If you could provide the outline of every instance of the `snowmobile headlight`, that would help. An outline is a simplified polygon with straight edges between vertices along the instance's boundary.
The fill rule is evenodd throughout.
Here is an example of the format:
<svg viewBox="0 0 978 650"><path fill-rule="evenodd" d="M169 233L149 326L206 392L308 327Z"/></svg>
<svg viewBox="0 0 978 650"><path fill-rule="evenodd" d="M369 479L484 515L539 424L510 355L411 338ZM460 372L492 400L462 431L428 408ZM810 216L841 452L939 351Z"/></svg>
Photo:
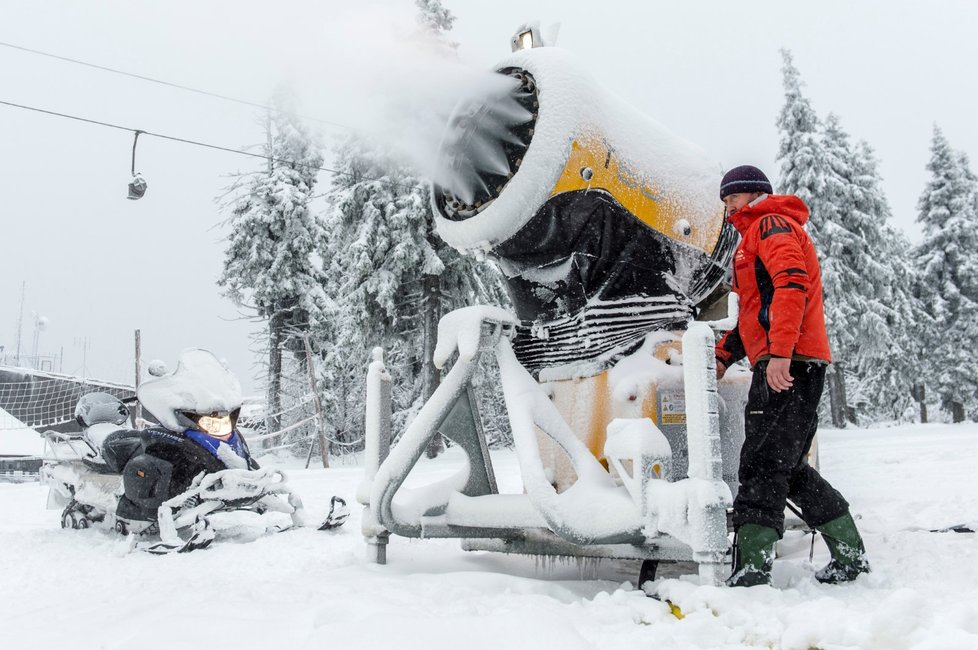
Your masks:
<svg viewBox="0 0 978 650"><path fill-rule="evenodd" d="M533 38L533 34L531 30L520 33L517 37L517 49L530 49L534 47Z"/></svg>
<svg viewBox="0 0 978 650"><path fill-rule="evenodd" d="M203 415L199 417L197 421L201 431L211 436L221 438L225 438L231 435L233 428L232 420L230 414L220 415L210 414L212 415Z"/></svg>

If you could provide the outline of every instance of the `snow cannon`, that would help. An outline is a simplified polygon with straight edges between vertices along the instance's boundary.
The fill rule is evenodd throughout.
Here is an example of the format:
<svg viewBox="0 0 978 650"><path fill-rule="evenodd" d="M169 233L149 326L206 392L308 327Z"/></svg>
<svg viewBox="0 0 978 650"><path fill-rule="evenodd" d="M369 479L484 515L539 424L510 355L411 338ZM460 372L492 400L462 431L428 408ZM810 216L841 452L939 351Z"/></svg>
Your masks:
<svg viewBox="0 0 978 650"><path fill-rule="evenodd" d="M480 95L460 102L449 120L432 189L432 205L439 234L454 248L494 259L504 275L518 319L513 347L519 361L546 386L569 423L603 463L607 424L616 417L650 416L667 434L681 456L685 454L683 384L668 367L679 352L678 334L694 318L709 318L725 308L730 260L738 239L734 228L726 223L717 193L721 167L693 146L600 86L568 52L554 47L522 48L496 66L500 82ZM619 361L638 350L647 367L616 383L623 373L606 372ZM560 452L543 450L550 455L562 490L574 481ZM528 28L528 41L539 46L539 34Z"/></svg>
<svg viewBox="0 0 978 650"><path fill-rule="evenodd" d="M737 304L724 281L737 236L724 220L717 192L720 168L700 151L598 86L565 51L540 46L538 29L530 27L516 34L514 54L497 66L496 83L457 105L444 136L431 197L439 234L456 249L493 259L504 275L516 311L473 305L441 318L433 360L437 367L450 366L434 393L403 431L392 431L390 378L379 351L368 369L364 480L357 498L365 507L361 526L371 560L385 564L390 536L460 538L464 549L540 555L643 560L639 583L651 579L659 561L695 561L702 582L719 585L729 570L727 511L733 500L749 373L732 369L718 385L713 350L716 329L729 327L730 321L699 322ZM472 381L483 357L496 360L522 483L500 489L486 441ZM446 456L465 456L455 474L427 484L408 480L436 435L454 443Z"/></svg>

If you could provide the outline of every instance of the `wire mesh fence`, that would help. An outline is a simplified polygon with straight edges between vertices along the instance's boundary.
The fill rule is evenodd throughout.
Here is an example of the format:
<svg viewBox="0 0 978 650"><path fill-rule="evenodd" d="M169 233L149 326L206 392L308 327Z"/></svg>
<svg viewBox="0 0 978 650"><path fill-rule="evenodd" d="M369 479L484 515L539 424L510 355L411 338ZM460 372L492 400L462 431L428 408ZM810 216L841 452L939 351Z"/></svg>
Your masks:
<svg viewBox="0 0 978 650"><path fill-rule="evenodd" d="M74 424L74 412L78 401L83 395L94 392L103 392L111 394L124 401L133 399L136 390L131 386L56 374L13 368L0 368L0 431L28 428L57 428Z"/></svg>

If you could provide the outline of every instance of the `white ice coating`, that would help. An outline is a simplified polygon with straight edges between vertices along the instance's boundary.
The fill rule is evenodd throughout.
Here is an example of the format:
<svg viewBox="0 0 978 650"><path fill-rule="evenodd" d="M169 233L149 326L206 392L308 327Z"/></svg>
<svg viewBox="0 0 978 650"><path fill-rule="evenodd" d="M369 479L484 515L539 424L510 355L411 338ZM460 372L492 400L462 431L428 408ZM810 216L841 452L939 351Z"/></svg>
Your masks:
<svg viewBox="0 0 978 650"><path fill-rule="evenodd" d="M612 397L616 404L633 401L637 413L641 411L642 402L638 400L629 400L630 397L647 395L651 385L681 385L683 374L681 363L681 354L673 354L672 363L667 363L654 356L656 348L663 343L677 342L679 338L675 333L667 331L655 331L647 335L641 347L633 353L624 357L609 370L608 379Z"/></svg>
<svg viewBox="0 0 978 650"><path fill-rule="evenodd" d="M469 479L470 469L467 457L466 462L462 468L444 480L414 488L403 488L398 491L391 503L391 510L396 520L403 522L419 522L430 510L438 508L449 502L452 495L460 493L465 487Z"/></svg>
<svg viewBox="0 0 978 650"><path fill-rule="evenodd" d="M667 439L649 418L617 418L607 425L607 438L604 448L604 454L634 501L640 505L642 514L648 529L650 516L654 513L649 507L647 497L643 492L643 480L647 480L651 475L653 465L658 463L663 474L672 461L672 449Z"/></svg>
<svg viewBox="0 0 978 650"><path fill-rule="evenodd" d="M607 440L605 446L605 453L612 453L618 456L636 458L641 455L665 458L670 457L672 452L668 441L649 418L616 418L607 425Z"/></svg>
<svg viewBox="0 0 978 650"><path fill-rule="evenodd" d="M187 349L181 353L175 370L169 374L143 382L137 389L137 396L141 404L160 421L163 426L174 431L182 431L187 428L179 423L174 414L180 411L204 414L216 411L232 411L241 407L242 399L241 387L238 380L221 361L210 352L202 349Z"/></svg>
<svg viewBox="0 0 978 650"><path fill-rule="evenodd" d="M538 284L549 286L551 289L555 288L568 277L576 261L572 256L558 263L545 266L541 266L529 268L521 271L519 275L525 279L530 280Z"/></svg>
<svg viewBox="0 0 978 650"><path fill-rule="evenodd" d="M248 470L248 463L246 459L236 453L232 447L223 441L218 444L216 451L216 457L220 460L230 469L237 469Z"/></svg>
<svg viewBox="0 0 978 650"><path fill-rule="evenodd" d="M673 134L660 124L605 89L585 72L570 53L554 46L519 51L497 64L496 68L520 67L532 74L538 88L540 106L532 140L519 169L495 200L476 216L457 222L445 219L435 209L437 230L442 238L459 250L488 249L514 235L548 199L565 165L573 140L603 136L636 180L652 184L661 194L660 201L681 202L694 232L714 221L719 208L717 194L721 168L698 147Z"/></svg>
<svg viewBox="0 0 978 650"><path fill-rule="evenodd" d="M485 526L500 528L517 526L529 528L547 528L547 522L539 513L525 494L498 494L472 497L456 492L449 497L448 506L446 510L446 523L453 525L478 527Z"/></svg>
<svg viewBox="0 0 978 650"><path fill-rule="evenodd" d="M722 462L720 444L719 401L717 389L715 358L713 352L714 334L706 323L692 322L683 337L684 363L683 367L685 386L689 464L688 475L692 478L715 480L722 478Z"/></svg>
<svg viewBox="0 0 978 650"><path fill-rule="evenodd" d="M646 534L652 536L659 531L672 536L689 545L696 551L704 550L702 540L708 539L716 532L708 529L712 523L704 516L708 508L726 508L733 501L728 486L721 481L710 481L702 479L690 478L675 482L656 480L648 481L646 495L651 513L655 513L655 530L645 530Z"/></svg>
<svg viewBox="0 0 978 650"><path fill-rule="evenodd" d="M389 445L390 428L389 423L391 415L390 390L391 377L384 364L382 347L375 347L372 351L372 360L368 367L365 413L364 479L358 489L357 498L361 504L368 505L372 483L379 466L382 445Z"/></svg>
<svg viewBox="0 0 978 650"><path fill-rule="evenodd" d="M433 357L434 365L441 369L457 349L461 361L472 360L477 352L481 334L483 320L487 319L505 324L515 325L516 321L514 315L501 308L493 306L476 305L455 310L446 315L439 321L437 342Z"/></svg>

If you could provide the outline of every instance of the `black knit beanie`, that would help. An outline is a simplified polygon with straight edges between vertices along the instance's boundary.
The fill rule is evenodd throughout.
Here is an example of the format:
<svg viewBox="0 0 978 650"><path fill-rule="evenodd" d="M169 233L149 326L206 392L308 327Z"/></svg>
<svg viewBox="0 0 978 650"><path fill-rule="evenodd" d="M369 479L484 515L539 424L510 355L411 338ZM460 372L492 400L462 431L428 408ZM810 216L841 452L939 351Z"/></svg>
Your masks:
<svg viewBox="0 0 978 650"><path fill-rule="evenodd" d="M732 169L725 174L721 182L720 193L721 200L732 194L739 193L762 193L773 194L773 188L769 180L761 170L753 166L744 165Z"/></svg>

